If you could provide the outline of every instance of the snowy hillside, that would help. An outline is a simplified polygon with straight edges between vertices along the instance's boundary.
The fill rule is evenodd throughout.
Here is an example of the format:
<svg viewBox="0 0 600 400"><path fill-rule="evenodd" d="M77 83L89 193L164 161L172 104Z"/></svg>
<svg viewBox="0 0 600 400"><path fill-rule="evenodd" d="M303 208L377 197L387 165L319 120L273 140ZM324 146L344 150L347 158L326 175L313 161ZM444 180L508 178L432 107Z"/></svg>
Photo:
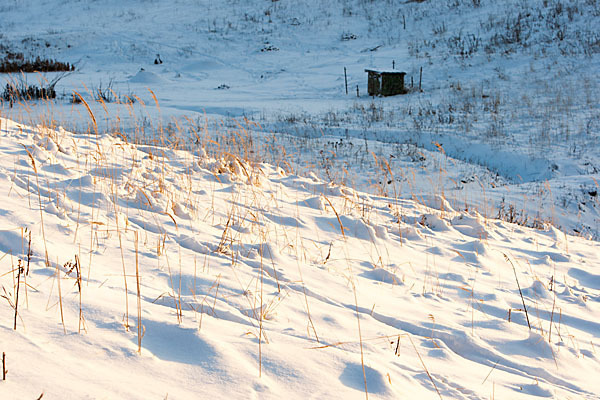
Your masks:
<svg viewBox="0 0 600 400"><path fill-rule="evenodd" d="M599 398L600 236L600 3L596 0L331 0L119 0L5 0L0 3L0 72L29 61L62 66L67 72L0 73L0 346L8 373L0 385L0 399L45 398L391 398ZM409 94L391 97L368 97L365 68L404 70ZM41 100L25 98L41 88L55 90L57 98Z"/></svg>
<svg viewBox="0 0 600 400"><path fill-rule="evenodd" d="M475 212L430 209L411 201L373 196L311 178L290 175L267 164L250 163L226 152L219 156L199 155L152 146L135 146L118 138L33 129L2 119L1 166L2 207L0 240L2 292L0 334L9 372L0 389L3 398L101 398L304 398L308 391L315 398L361 397L367 392L371 398L526 398L530 396L595 398L597 392L600 281L597 243L562 234L553 227L535 230L485 218Z"/></svg>

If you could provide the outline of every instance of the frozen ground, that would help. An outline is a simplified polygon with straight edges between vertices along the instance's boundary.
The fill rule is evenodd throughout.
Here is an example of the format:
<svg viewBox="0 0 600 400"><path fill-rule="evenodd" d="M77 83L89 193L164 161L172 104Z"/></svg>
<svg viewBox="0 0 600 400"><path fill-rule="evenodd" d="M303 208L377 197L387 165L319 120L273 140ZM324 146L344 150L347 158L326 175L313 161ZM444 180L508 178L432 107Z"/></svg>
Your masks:
<svg viewBox="0 0 600 400"><path fill-rule="evenodd" d="M497 2L489 0L399 1L395 0L273 1L5 1L0 4L0 56L9 51L74 63L78 69L57 82L58 99L52 102L0 103L3 192L0 283L4 289L1 343L7 343L9 378L0 388L14 398L45 396L81 398L182 398L233 395L262 397L362 397L367 392L377 397L511 398L522 397L596 398L600 389L591 376L597 368L599 278L596 241L600 234L599 196L600 66L599 1L539 0ZM392 68L406 71L410 94L387 98L366 97L366 67ZM134 231L138 236L139 293L144 328L141 356L137 356L136 257ZM27 283L17 291L19 258L24 265L29 231L33 252ZM0 77L3 81L36 83L57 76L51 73ZM16 292L21 293L17 331L12 332ZM82 290L75 286L75 253L82 275ZM85 320L85 333L79 320L79 293ZM87 102L72 103L74 90ZM348 73L348 95L344 87L344 66ZM416 89L423 68L422 93ZM522 302L529 308L529 330ZM30 371L34 360L44 367ZM97 101L99 89L107 101Z"/></svg>

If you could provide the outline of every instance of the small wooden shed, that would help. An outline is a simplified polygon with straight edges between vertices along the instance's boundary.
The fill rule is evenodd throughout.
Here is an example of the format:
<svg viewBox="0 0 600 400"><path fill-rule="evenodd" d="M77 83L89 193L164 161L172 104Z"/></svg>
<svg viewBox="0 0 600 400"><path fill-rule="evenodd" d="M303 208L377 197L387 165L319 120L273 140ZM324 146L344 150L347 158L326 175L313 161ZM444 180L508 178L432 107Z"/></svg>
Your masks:
<svg viewBox="0 0 600 400"><path fill-rule="evenodd" d="M382 71L384 70L364 69L368 74L368 94L371 96L391 96L399 94L406 94L407 92L404 83L405 72L394 70L390 70Z"/></svg>

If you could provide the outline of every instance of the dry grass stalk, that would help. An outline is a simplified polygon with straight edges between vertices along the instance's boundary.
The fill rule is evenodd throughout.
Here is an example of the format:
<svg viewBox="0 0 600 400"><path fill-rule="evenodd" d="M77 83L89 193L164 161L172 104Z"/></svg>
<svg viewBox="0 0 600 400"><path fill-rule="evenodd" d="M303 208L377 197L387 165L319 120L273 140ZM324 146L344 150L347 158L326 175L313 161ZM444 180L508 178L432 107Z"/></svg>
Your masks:
<svg viewBox="0 0 600 400"><path fill-rule="evenodd" d="M357 320L359 339L361 359L361 364L364 382L365 394L366 400L368 400L368 395L367 380L365 371L364 360L363 345L361 329L360 320L360 315L358 307L358 303L355 283L351 281L354 296L355 304L355 308Z"/></svg>
<svg viewBox="0 0 600 400"><path fill-rule="evenodd" d="M172 273L170 265L170 260L166 251L166 249L164 254L167 262L168 271L170 284L170 291L169 296L174 300L178 324L182 324L182 314L181 305L177 300L175 293L176 293L175 288L173 281Z"/></svg>
<svg viewBox="0 0 600 400"><path fill-rule="evenodd" d="M423 360L414 343L411 337L409 335L408 337L425 371L436 391L441 400L442 398L441 394L439 391L430 373L425 365Z"/></svg>
<svg viewBox="0 0 600 400"><path fill-rule="evenodd" d="M555 286L554 282L555 282L554 278L556 273L556 266L554 263L554 273L552 276L550 285L550 289L553 293L553 303L552 307L550 323L549 330L549 336L548 340L551 345L552 326L555 308L556 300L556 295Z"/></svg>
<svg viewBox="0 0 600 400"><path fill-rule="evenodd" d="M304 297L307 312L307 316L309 321L310 326L315 336L317 343L320 343L318 335L311 316L309 304L308 300L308 296L306 291L306 287L304 282L300 265L299 259L297 256L296 261L297 259L297 264L300 276L300 281Z"/></svg>
<svg viewBox="0 0 600 400"><path fill-rule="evenodd" d="M214 310L216 303L216 299L218 295L218 288L220 284L221 273L218 276L207 291L207 292L200 303L200 317L199 321L198 330L201 331L202 326L202 322L204 311L204 305L208 296L212 290L212 289L216 287L216 291L215 298L213 305L212 314L214 317ZM194 289L193 294L195 297L195 291Z"/></svg>
<svg viewBox="0 0 600 400"><path fill-rule="evenodd" d="M45 234L44 222L43 217L43 210L40 190L39 177L37 168L34 157L28 149L23 144L23 146L29 157L36 177L37 190L39 206L40 217L41 223L41 227L45 250L45 262L47 267L50 267L49 258L46 239Z"/></svg>
<svg viewBox="0 0 600 400"><path fill-rule="evenodd" d="M142 320L141 313L141 296L140 285L139 262L138 239L138 233L136 230L134 233L135 259L136 258L135 264L136 276L137 300L137 331L138 349L138 353L141 353L141 345L143 334Z"/></svg>
<svg viewBox="0 0 600 400"><path fill-rule="evenodd" d="M81 266L78 255L75 255L75 265L77 284L79 296L79 320L78 333L80 333L82 328L86 330L85 324L85 320L82 308L82 279Z"/></svg>
<svg viewBox="0 0 600 400"><path fill-rule="evenodd" d="M500 358L499 360L497 360L495 364L493 366L490 371L485 378L482 383L482 385L485 383L498 364L500 362Z"/></svg>
<svg viewBox="0 0 600 400"><path fill-rule="evenodd" d="M181 295L182 287L182 274L181 253L181 248L179 245L178 249L179 265L179 281L177 299L180 320L181 322L183 318L182 305ZM217 290L218 292L218 288L217 286ZM215 301L216 303L216 299L215 297Z"/></svg>
<svg viewBox="0 0 600 400"><path fill-rule="evenodd" d="M89 105L85 100L79 92L73 91L74 95L77 95L86 108L86 109L92 120L94 128L96 135L98 135L98 128L96 119Z"/></svg>
<svg viewBox="0 0 600 400"><path fill-rule="evenodd" d="M325 196L323 196L324 198L328 203L331 207L335 214L339 224L341 232L344 238L345 240L346 238L345 233L345 229L342 223L338 213L334 207L331 201Z"/></svg>
<svg viewBox="0 0 600 400"><path fill-rule="evenodd" d="M117 228L118 234L117 234L119 242L120 251L122 263L122 267L124 282L125 305L125 326L126 330L129 330L129 325L128 318L129 314L128 310L128 292L126 271L122 241L121 233L118 227L118 221L117 224ZM118 216L116 216L117 222L118 220Z"/></svg>
<svg viewBox="0 0 600 400"><path fill-rule="evenodd" d="M61 318L61 322L63 326L63 329L65 335L66 333L66 329L64 321L63 307L62 300L61 281L59 264L57 259L56 266L56 271L57 283L59 298L60 314Z"/></svg>
<svg viewBox="0 0 600 400"><path fill-rule="evenodd" d="M522 301L523 307L526 317L529 330L531 330L531 327L530 322L528 316L528 312L525 304L523 295L520 286L516 272L516 269L514 265L507 255L503 253L505 260L511 264L514 274L515 278L518 288L520 296Z"/></svg>
<svg viewBox="0 0 600 400"><path fill-rule="evenodd" d="M17 271L17 281L15 299L15 303L14 312L15 310L14 319L14 328L12 329L16 330L17 327L18 309L20 283L20 279L21 275L23 272L23 268L21 265L21 261L19 258L18 262Z"/></svg>
<svg viewBox="0 0 600 400"><path fill-rule="evenodd" d="M408 336L408 334L398 334L396 335L384 335L368 338L362 338L362 342L377 341L383 341L387 342L392 339L397 340L402 336ZM355 341L339 341L334 343L313 347L309 347L308 349L316 350L320 349L324 349L332 347L336 348L344 345L351 344L355 344L358 342L354 340ZM399 355L398 352L395 352L395 355Z"/></svg>
<svg viewBox="0 0 600 400"><path fill-rule="evenodd" d="M264 274L263 265L263 253L262 248L263 244L261 242L260 247L260 268L259 272L260 276L260 300L259 298L260 303L259 324L259 335L258 339L259 353L259 377L263 376L262 375L262 347L263 325L263 272Z"/></svg>

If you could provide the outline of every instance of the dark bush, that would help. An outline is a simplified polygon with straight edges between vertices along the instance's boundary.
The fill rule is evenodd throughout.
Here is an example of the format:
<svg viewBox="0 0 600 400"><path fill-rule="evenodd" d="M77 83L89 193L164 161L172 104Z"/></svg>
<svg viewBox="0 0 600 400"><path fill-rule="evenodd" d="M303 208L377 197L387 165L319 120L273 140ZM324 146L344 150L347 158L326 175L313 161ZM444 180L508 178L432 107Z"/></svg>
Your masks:
<svg viewBox="0 0 600 400"><path fill-rule="evenodd" d="M40 80L40 84L28 84L25 74L17 77L12 76L9 82L7 82L2 92L0 92L0 99L11 103L11 107L14 102L22 101L55 99L57 96L55 88L57 83L69 73L66 72L61 72L50 81L49 81L44 78Z"/></svg>
<svg viewBox="0 0 600 400"><path fill-rule="evenodd" d="M8 51L2 60L0 60L0 73L18 73L47 72L69 72L75 70L75 66L69 63L65 63L50 59L41 59L39 56L32 60L27 58L21 53L15 53Z"/></svg>
<svg viewBox="0 0 600 400"><path fill-rule="evenodd" d="M35 85L16 85L6 84L1 96L4 100L12 103L13 102L21 100L53 99L56 98L56 92L53 86L43 87Z"/></svg>

